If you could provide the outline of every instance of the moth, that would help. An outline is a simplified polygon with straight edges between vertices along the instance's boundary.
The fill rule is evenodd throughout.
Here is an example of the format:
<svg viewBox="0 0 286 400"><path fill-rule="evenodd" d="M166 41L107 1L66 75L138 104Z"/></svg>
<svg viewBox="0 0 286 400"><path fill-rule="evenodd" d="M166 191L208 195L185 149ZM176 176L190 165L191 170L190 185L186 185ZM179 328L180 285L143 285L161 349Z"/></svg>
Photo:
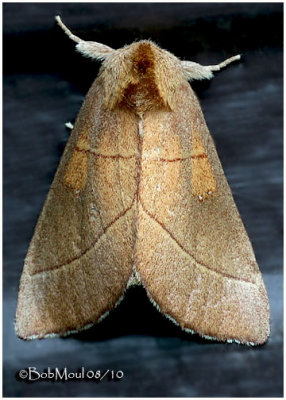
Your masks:
<svg viewBox="0 0 286 400"><path fill-rule="evenodd" d="M150 299L163 314L184 330L210 339L256 345L264 343L269 335L269 305L266 291L251 244L237 209L198 101L188 81L213 78L213 73L241 57L232 57L217 65L203 66L193 62L181 60L148 40L138 41L117 50L96 42L85 41L72 34L57 16L57 23L76 44L77 50L85 56L102 61L102 66L84 101L67 144L36 227L26 258L20 284L16 317L16 332L20 338L29 339L62 336L85 329L102 320L119 302L129 286L135 284L143 285Z"/></svg>

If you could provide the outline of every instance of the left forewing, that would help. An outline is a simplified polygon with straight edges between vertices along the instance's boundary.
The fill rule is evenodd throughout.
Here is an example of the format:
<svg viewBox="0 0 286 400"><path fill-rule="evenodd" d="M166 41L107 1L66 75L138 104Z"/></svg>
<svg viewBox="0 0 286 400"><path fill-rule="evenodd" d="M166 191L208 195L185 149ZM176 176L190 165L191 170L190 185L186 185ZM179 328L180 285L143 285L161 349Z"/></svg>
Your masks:
<svg viewBox="0 0 286 400"><path fill-rule="evenodd" d="M130 113L121 111L107 112L102 105L103 93L98 79L92 87L81 110L61 161L34 233L26 259L20 285L16 321L17 334L21 337L27 339L57 334L61 335L80 330L96 322L112 309L123 293L132 272L132 259L134 243L134 208L136 188L136 146L137 124Z"/></svg>

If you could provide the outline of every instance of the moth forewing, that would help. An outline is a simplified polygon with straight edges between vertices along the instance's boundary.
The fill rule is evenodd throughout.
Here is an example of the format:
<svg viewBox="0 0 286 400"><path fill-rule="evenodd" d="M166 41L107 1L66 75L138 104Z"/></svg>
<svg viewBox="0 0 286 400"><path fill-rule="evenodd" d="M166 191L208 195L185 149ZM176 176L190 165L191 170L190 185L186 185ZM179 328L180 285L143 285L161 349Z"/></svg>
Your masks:
<svg viewBox="0 0 286 400"><path fill-rule="evenodd" d="M153 304L172 321L188 332L195 332L207 338L251 344L263 344L269 335L269 308L267 295L252 247L236 207L197 99L187 81L194 79L211 79L213 73L241 56L235 56L215 66L204 66L191 62L183 62L150 41L140 41L116 50L96 42L86 42L71 33L57 16L57 21L83 54L103 61L99 75L89 91L81 109L38 222L26 258L20 285L16 321L16 332L22 338L27 339L66 334L84 329L101 320L117 305L128 287L134 284L143 284Z"/></svg>
<svg viewBox="0 0 286 400"><path fill-rule="evenodd" d="M237 341L248 344L260 344L266 342L269 332L269 311L268 300L263 281L255 260L253 250L236 207L199 105L190 87L187 85L178 92L176 113L168 113L168 122L155 130L152 121L146 118L145 129L145 140L160 142L164 140L165 148L174 141L173 137L180 133L180 142L184 150L163 159L152 163L148 159L142 169L142 183L137 243L137 271L149 294L163 312L175 319L183 329L192 330L202 335L225 341ZM211 178L206 174L203 184L216 182L212 193L199 199L192 183L203 169L193 165L192 149L187 157L182 157L181 153L186 154L193 135L197 136L199 132L205 156L212 170ZM189 119L189 115L196 115L195 124ZM151 181L150 176L157 177ZM193 168L197 169L194 176ZM200 187L200 181L195 188Z"/></svg>
<svg viewBox="0 0 286 400"><path fill-rule="evenodd" d="M128 111L120 110L110 113L103 112L104 93L101 78L98 78L91 88L81 109L41 214L27 255L20 286L16 322L16 329L19 336L26 339L46 337L51 334L64 335L68 332L78 331L97 322L102 315L111 310L122 295L132 272L132 261L135 225L134 221L136 184L135 179L135 160L137 125L136 118ZM122 149L122 142L127 145Z"/></svg>

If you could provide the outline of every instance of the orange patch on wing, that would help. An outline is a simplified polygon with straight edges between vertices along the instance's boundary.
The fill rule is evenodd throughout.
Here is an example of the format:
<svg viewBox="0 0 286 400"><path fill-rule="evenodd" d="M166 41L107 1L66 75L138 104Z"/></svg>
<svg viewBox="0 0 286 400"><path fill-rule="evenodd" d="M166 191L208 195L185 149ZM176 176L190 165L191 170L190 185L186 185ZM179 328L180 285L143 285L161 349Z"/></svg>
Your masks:
<svg viewBox="0 0 286 400"><path fill-rule="evenodd" d="M85 129L81 134L77 143L77 145L67 166L66 171L64 178L64 185L75 190L83 190L86 186L88 170L88 166L89 148L90 150L88 133Z"/></svg>
<svg viewBox="0 0 286 400"><path fill-rule="evenodd" d="M197 132L194 133L191 143L191 176L192 194L196 197L201 201L205 200L209 195L214 194L217 188L216 181L213 174L212 168L207 155L203 144Z"/></svg>

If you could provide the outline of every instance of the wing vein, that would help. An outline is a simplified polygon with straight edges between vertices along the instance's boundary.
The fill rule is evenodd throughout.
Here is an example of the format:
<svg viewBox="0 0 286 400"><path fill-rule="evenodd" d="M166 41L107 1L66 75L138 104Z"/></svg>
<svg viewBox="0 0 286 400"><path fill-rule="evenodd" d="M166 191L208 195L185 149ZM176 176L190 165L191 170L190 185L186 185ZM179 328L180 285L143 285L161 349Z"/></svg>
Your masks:
<svg viewBox="0 0 286 400"><path fill-rule="evenodd" d="M134 204L135 200L135 195L134 197L131 204L127 209L123 211L103 229L103 232L93 241L89 247L84 250L78 255L72 258L61 264L56 265L52 266L47 269L35 272L35 273L30 274L30 276L35 276L41 274L45 272L50 272L55 270L59 270L60 268L64 267L81 258L89 251L92 250L97 243L101 238L101 237L105 235L109 228L110 228L130 210L131 210Z"/></svg>
<svg viewBox="0 0 286 400"><path fill-rule="evenodd" d="M213 272L226 278L244 282L255 285L255 282L248 280L248 279L236 277L234 276L218 270L217 269L206 264L201 261L197 260L193 253L192 253L185 248L175 237L168 229L163 223L156 219L156 217L147 210L144 205L140 198L140 203L142 207L144 212L162 228L168 235L179 247L183 252L193 259L196 263L205 268Z"/></svg>

